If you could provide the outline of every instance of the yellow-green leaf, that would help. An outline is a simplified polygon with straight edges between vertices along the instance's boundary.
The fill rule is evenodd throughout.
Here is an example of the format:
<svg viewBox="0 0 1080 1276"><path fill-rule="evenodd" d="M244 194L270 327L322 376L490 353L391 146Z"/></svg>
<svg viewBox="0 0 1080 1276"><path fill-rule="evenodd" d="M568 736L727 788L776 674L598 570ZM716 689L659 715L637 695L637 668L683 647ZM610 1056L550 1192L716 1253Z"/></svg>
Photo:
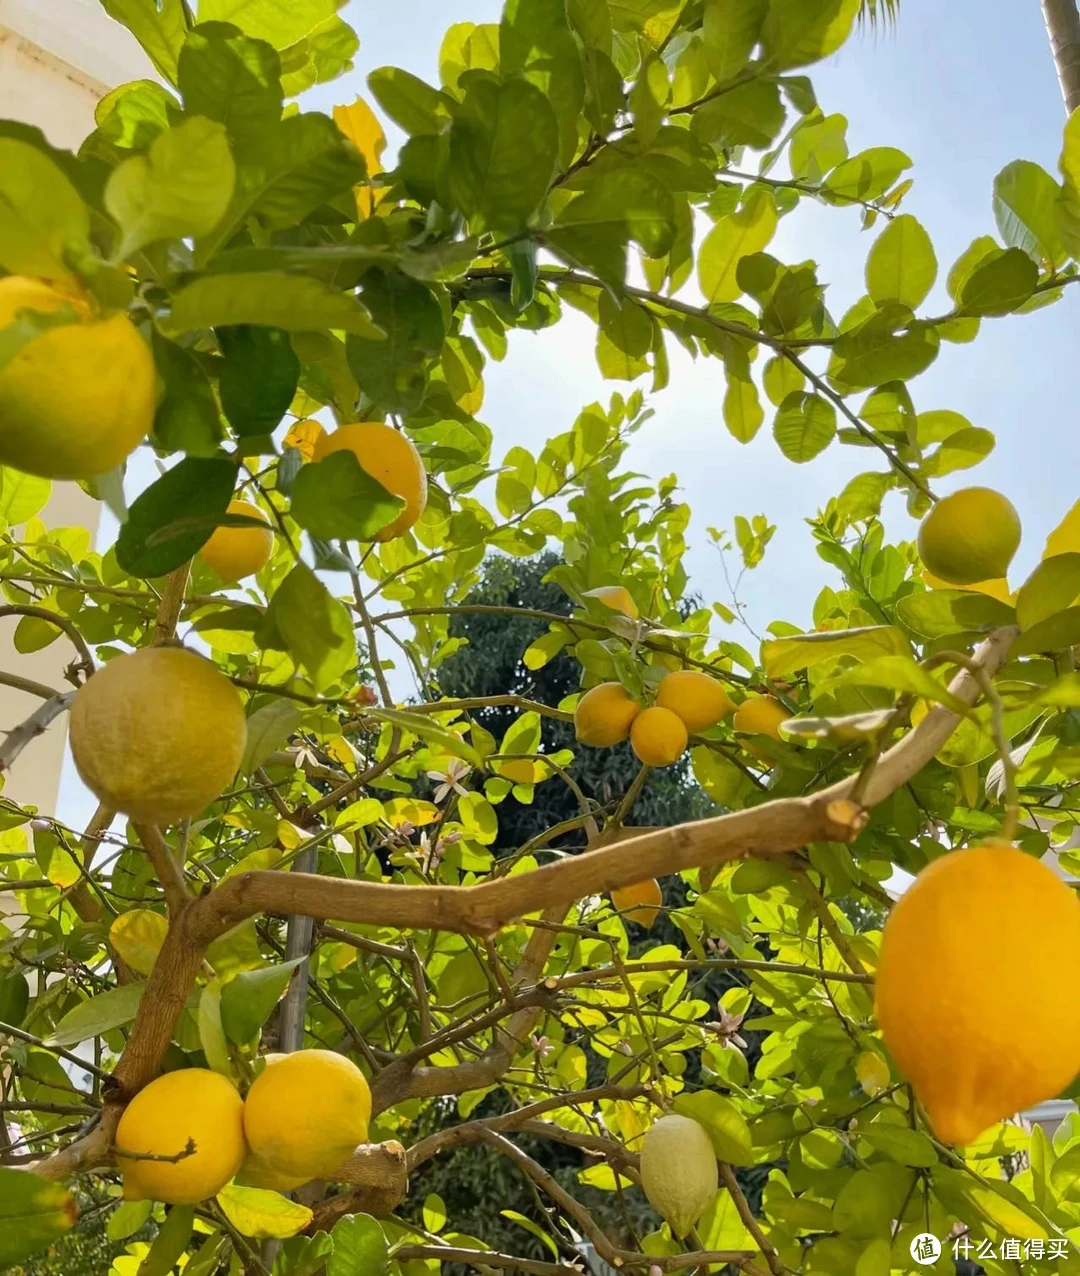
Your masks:
<svg viewBox="0 0 1080 1276"><path fill-rule="evenodd" d="M230 1185L217 1194L217 1202L231 1223L242 1235L255 1239L283 1239L297 1235L311 1222L314 1213L308 1207L292 1201L275 1191Z"/></svg>
<svg viewBox="0 0 1080 1276"><path fill-rule="evenodd" d="M149 976L168 932L168 921L163 915L148 909L133 909L119 915L112 924L109 935L111 945L119 957L132 969L144 976Z"/></svg>

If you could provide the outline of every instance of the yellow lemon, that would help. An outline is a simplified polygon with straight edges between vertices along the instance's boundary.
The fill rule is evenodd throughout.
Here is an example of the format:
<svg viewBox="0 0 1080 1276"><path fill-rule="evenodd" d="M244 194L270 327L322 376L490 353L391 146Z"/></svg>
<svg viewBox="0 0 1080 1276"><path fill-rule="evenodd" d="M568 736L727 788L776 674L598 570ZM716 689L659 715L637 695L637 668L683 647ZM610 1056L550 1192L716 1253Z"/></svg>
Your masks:
<svg viewBox="0 0 1080 1276"><path fill-rule="evenodd" d="M232 583L257 573L269 560L273 552L274 536L268 517L257 505L240 500L234 500L228 506L227 513L261 520L265 528L230 526L218 526L200 551L201 556L225 582Z"/></svg>
<svg viewBox="0 0 1080 1276"><path fill-rule="evenodd" d="M918 535L918 549L925 567L935 576L952 585L972 585L1004 577L1020 543L1021 526L1018 514L1009 499L994 490L982 487L971 487L959 491L938 501L922 521Z"/></svg>
<svg viewBox="0 0 1080 1276"><path fill-rule="evenodd" d="M883 933L876 978L877 1013L884 1039L926 1110L936 1134L946 1142L965 1146L991 1125L1059 1094L1080 1070L1080 1005L1075 994L1076 973L1080 968L1080 903L1067 885L1046 865L1006 843L994 843L946 854L922 870L892 910Z"/></svg>
<svg viewBox="0 0 1080 1276"><path fill-rule="evenodd" d="M610 895L614 907L626 917L644 927L649 929L654 924L663 902L662 891L659 882L655 879L648 880L613 890Z"/></svg>
<svg viewBox="0 0 1080 1276"><path fill-rule="evenodd" d="M677 714L682 720L688 731L693 734L714 726L735 709L734 704L719 681L702 672L694 670L681 670L669 674L660 682L657 693L656 704Z"/></svg>
<svg viewBox="0 0 1080 1276"><path fill-rule="evenodd" d="M375 540L386 541L401 535L417 521L423 512L427 502L427 477L420 454L407 436L387 424L371 421L343 425L334 432L322 435L314 442L313 457L316 462L339 450L349 450L354 453L362 469L381 484L386 490L404 500L406 506L389 525L380 530Z"/></svg>
<svg viewBox="0 0 1080 1276"><path fill-rule="evenodd" d="M736 708L733 719L733 726L736 731L748 734L766 735L778 741L783 739L779 729L781 724L791 718L791 713L772 696L751 696Z"/></svg>
<svg viewBox="0 0 1080 1276"><path fill-rule="evenodd" d="M289 1054L270 1062L250 1087L244 1107L244 1127L252 1153L277 1174L306 1180L328 1176L349 1158L357 1146L367 1140L372 1100L367 1082L360 1070L346 1057L327 1050L311 1049Z"/></svg>
<svg viewBox="0 0 1080 1276"><path fill-rule="evenodd" d="M663 767L673 764L682 754L688 745L688 735L686 727L681 718L669 709L655 706L644 710L635 717L630 732L631 746L636 756L643 764L653 767Z"/></svg>
<svg viewBox="0 0 1080 1276"><path fill-rule="evenodd" d="M152 1199L176 1205L193 1204L216 1195L235 1175L247 1154L243 1130L243 1100L226 1077L208 1070L194 1068L165 1073L140 1091L124 1111L115 1134L115 1152L123 1177L124 1198L129 1200ZM176 1161L140 1159L148 1157L177 1157Z"/></svg>
<svg viewBox="0 0 1080 1276"><path fill-rule="evenodd" d="M592 688L580 698L574 712L575 736L581 743L596 747L611 747L627 739L632 723L640 711L640 706L619 682L606 682Z"/></svg>
<svg viewBox="0 0 1080 1276"><path fill-rule="evenodd" d="M586 592L585 597L595 598L609 608L619 612L632 619L637 619L639 615L638 607L627 589L622 586L604 586Z"/></svg>
<svg viewBox="0 0 1080 1276"><path fill-rule="evenodd" d="M117 657L96 672L75 695L70 714L70 741L77 770L87 785L103 803L141 822L163 825L196 815L217 798L234 777L246 746L246 725L241 697L231 683L208 659L177 647L156 647Z"/></svg>
<svg viewBox="0 0 1080 1276"><path fill-rule="evenodd" d="M650 1203L667 1222L677 1237L684 1237L713 1203L719 1187L719 1175L716 1155L711 1139L703 1126L691 1118L672 1113L660 1119L648 1130L642 1142L640 1157L641 1185Z"/></svg>
<svg viewBox="0 0 1080 1276"><path fill-rule="evenodd" d="M150 349L126 315L92 318L84 302L39 280L11 276L0 279L0 330L14 322L22 309L52 313L69 306L80 315L80 321L46 330L20 348L0 370L0 462L29 473L56 479L88 478L113 470L132 452L152 426L157 396L156 370Z"/></svg>

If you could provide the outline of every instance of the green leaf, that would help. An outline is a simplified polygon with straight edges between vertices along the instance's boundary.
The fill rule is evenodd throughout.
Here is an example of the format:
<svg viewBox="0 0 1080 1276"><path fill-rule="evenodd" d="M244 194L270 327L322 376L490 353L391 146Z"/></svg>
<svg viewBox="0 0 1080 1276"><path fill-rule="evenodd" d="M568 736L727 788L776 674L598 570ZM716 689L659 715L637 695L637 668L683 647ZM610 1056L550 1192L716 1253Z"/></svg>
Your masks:
<svg viewBox="0 0 1080 1276"><path fill-rule="evenodd" d="M234 198L216 230L197 244L197 260L201 265L209 261L252 216L269 229L292 227L333 197L348 191L367 174L364 159L328 116L315 112L306 112L281 120L274 128L263 128L237 151L237 176Z"/></svg>
<svg viewBox="0 0 1080 1276"><path fill-rule="evenodd" d="M124 259L146 245L163 239L199 238L210 233L222 217L233 195L237 173L223 124L197 115L157 135L146 156L135 155L122 162L111 174L104 193L106 208L123 231L116 255Z"/></svg>
<svg viewBox="0 0 1080 1276"><path fill-rule="evenodd" d="M299 562L278 586L270 602L267 619L280 635L293 659L310 677L317 691L323 692L356 666L355 636L349 612L341 602L332 597L308 566Z"/></svg>
<svg viewBox="0 0 1080 1276"><path fill-rule="evenodd" d="M927 458L924 464L924 474L939 476L976 465L992 451L995 444L995 437L990 431L976 427L967 427L950 435L933 455Z"/></svg>
<svg viewBox="0 0 1080 1276"><path fill-rule="evenodd" d="M1000 316L1013 312L1031 297L1038 282L1039 269L1031 258L1021 248L1010 248L985 258L974 269L964 283L959 296L959 311L968 316Z"/></svg>
<svg viewBox="0 0 1080 1276"><path fill-rule="evenodd" d="M767 396L774 407L780 407L788 395L802 390L806 382L804 374L788 359L781 355L776 355L769 359L762 372L762 382Z"/></svg>
<svg viewBox="0 0 1080 1276"><path fill-rule="evenodd" d="M7 272L75 283L72 266L91 256L89 212L80 194L61 168L32 144L0 135L0 266Z"/></svg>
<svg viewBox="0 0 1080 1276"><path fill-rule="evenodd" d="M569 165L575 155L585 93L585 78L579 49L568 21L565 0L505 0L499 34L500 71L504 81L518 76L538 88L553 110L559 129L559 163Z"/></svg>
<svg viewBox="0 0 1080 1276"><path fill-rule="evenodd" d="M714 1091L702 1089L694 1092L685 1092L677 1096L673 1105L675 1112L697 1121L708 1133L718 1159L733 1165L745 1166L754 1165L751 1133L744 1117L734 1103Z"/></svg>
<svg viewBox="0 0 1080 1276"><path fill-rule="evenodd" d="M160 74L169 82L176 84L178 56L187 32L187 21L182 0L157 0L149 4L144 0L101 0L102 6L110 16L128 28L142 47Z"/></svg>
<svg viewBox="0 0 1080 1276"><path fill-rule="evenodd" d="M958 713L966 713L966 706L948 693L945 687L906 652L902 654L890 654L861 659L855 667L847 670L830 680L829 687L858 686L884 687L894 691L915 695L946 706Z"/></svg>
<svg viewBox="0 0 1080 1276"><path fill-rule="evenodd" d="M106 1230L107 1239L111 1242L126 1240L135 1234L146 1224L153 1210L154 1202L148 1199L144 1200L122 1202L109 1217Z"/></svg>
<svg viewBox="0 0 1080 1276"><path fill-rule="evenodd" d="M839 165L824 178L823 193L832 202L841 204L856 201L873 201L885 194L893 185L902 172L911 167L912 161L904 152L892 147L878 147L859 152Z"/></svg>
<svg viewBox="0 0 1080 1276"><path fill-rule="evenodd" d="M39 513L48 502L52 489L51 480L6 467L0 467L0 518L10 527L22 524Z"/></svg>
<svg viewBox="0 0 1080 1276"><path fill-rule="evenodd" d="M201 456L210 456L215 453L224 434L212 385L197 357L187 349L163 336L155 327L152 338L155 362L164 391L159 400L154 423L155 442L166 452L179 451Z"/></svg>
<svg viewBox="0 0 1080 1276"><path fill-rule="evenodd" d="M129 574L146 579L162 576L189 560L209 538L232 498L237 476L236 464L224 458L187 457L161 476L134 501L116 543L117 562Z"/></svg>
<svg viewBox="0 0 1080 1276"><path fill-rule="evenodd" d="M301 526L323 540L349 540L370 541L399 515L404 506L403 500L389 492L362 468L354 453L343 448L318 462L304 466L298 474L292 490L291 514Z"/></svg>
<svg viewBox="0 0 1080 1276"><path fill-rule="evenodd" d="M795 392L786 398L776 415L773 432L780 450L789 461L803 463L813 459L829 446L836 434L836 411L831 402L816 393Z"/></svg>
<svg viewBox="0 0 1080 1276"><path fill-rule="evenodd" d="M178 84L187 113L217 121L223 125L234 142L243 143L257 136L262 130L274 127L280 119L283 106L281 82L281 60L270 44L249 38L229 24L203 22L189 33L180 53L178 65Z"/></svg>
<svg viewBox="0 0 1080 1276"><path fill-rule="evenodd" d="M1015 622L1015 613L1012 607L986 595L970 591L935 590L902 597L897 604L897 619L915 633L925 638L934 638L968 632L978 633Z"/></svg>
<svg viewBox="0 0 1080 1276"><path fill-rule="evenodd" d="M762 643L761 660L766 676L773 679L783 679L800 670L808 669L843 656L865 661L878 656L910 655L910 645L900 630L893 626L871 627L810 633L775 639L767 639Z"/></svg>
<svg viewBox="0 0 1080 1276"><path fill-rule="evenodd" d="M879 515L884 497L889 490L896 486L897 479L894 473L867 472L856 476L844 488L837 499L837 509L847 524L864 521Z"/></svg>
<svg viewBox="0 0 1080 1276"><path fill-rule="evenodd" d="M890 1276L892 1271L891 1248L889 1239L882 1237L877 1237L869 1242L860 1255L856 1265L854 1276Z"/></svg>
<svg viewBox="0 0 1080 1276"><path fill-rule="evenodd" d="M710 72L717 81L722 83L732 78L746 66L759 39L768 8L768 0L705 0L702 34L706 58Z"/></svg>
<svg viewBox="0 0 1080 1276"><path fill-rule="evenodd" d="M633 380L648 370L647 356L652 346L653 334L653 321L647 312L631 298L616 299L606 290L600 294L598 312L597 362L603 376L607 379Z"/></svg>
<svg viewBox="0 0 1080 1276"><path fill-rule="evenodd" d="M743 291L735 278L739 262L744 256L762 251L772 239L778 220L776 206L769 191L756 187L746 198L738 211L719 220L702 242L698 258L698 273L701 290L709 302L735 301Z"/></svg>
<svg viewBox="0 0 1080 1276"><path fill-rule="evenodd" d="M725 360L726 388L723 403L723 413L725 424L734 438L743 443L749 442L756 434L764 420L764 413L756 386L751 378L747 358L741 349L730 353Z"/></svg>
<svg viewBox="0 0 1080 1276"><path fill-rule="evenodd" d="M1017 160L1004 167L995 178L993 206L996 223L1006 245L1020 249L1026 253L1039 265L1058 266L1067 257L1058 222L1058 201L1062 191L1059 185L1039 164L1024 160Z"/></svg>
<svg viewBox="0 0 1080 1276"><path fill-rule="evenodd" d="M261 707L247 718L247 741L243 758L239 770L241 775L248 775L261 766L275 752L282 748L297 728L303 716L299 706L283 698L274 698L271 702Z"/></svg>
<svg viewBox="0 0 1080 1276"><path fill-rule="evenodd" d="M543 199L555 169L559 148L559 125L550 103L539 88L521 79L499 83L489 78L470 77L464 100L456 112L449 134L449 192L455 206L469 218L471 230L517 231L526 224Z"/></svg>
<svg viewBox="0 0 1080 1276"><path fill-rule="evenodd" d="M381 339L381 330L373 324L367 312L352 295L314 278L273 272L252 272L240 274L205 275L176 293L166 325L171 332L183 332L213 327L250 324L281 328L290 331L338 329L374 340Z"/></svg>
<svg viewBox="0 0 1080 1276"><path fill-rule="evenodd" d="M858 1134L877 1151L903 1165L920 1168L928 1168L937 1164L938 1158L936 1150L928 1137L922 1133L904 1126L878 1122L859 1127Z"/></svg>
<svg viewBox="0 0 1080 1276"><path fill-rule="evenodd" d="M379 1223L369 1215L359 1213L345 1216L333 1227L331 1234L334 1244L334 1252L327 1266L326 1276L354 1276L361 1272L366 1276L386 1276L389 1268L388 1250L385 1237Z"/></svg>
<svg viewBox="0 0 1080 1276"><path fill-rule="evenodd" d="M196 1018L200 1045L209 1067L224 1076L234 1080L234 1070L227 1039L224 1032L221 1015L221 1001L222 983L220 978L213 978L206 983L198 995ZM210 964L216 967L217 958L213 944L207 954ZM215 943L229 942L228 934Z"/></svg>
<svg viewBox="0 0 1080 1276"><path fill-rule="evenodd" d="M860 0L771 0L761 33L762 61L769 71L787 70L816 62L838 49L847 38L860 7Z"/></svg>
<svg viewBox="0 0 1080 1276"><path fill-rule="evenodd" d="M80 1003L65 1014L45 1041L46 1046L68 1047L99 1036L132 1022L138 1010L145 984L138 981L111 989Z"/></svg>
<svg viewBox="0 0 1080 1276"><path fill-rule="evenodd" d="M781 132L786 116L778 84L772 81L754 80L722 94L697 109L691 117L691 133L698 140L719 149L745 145L760 149L768 147Z"/></svg>
<svg viewBox="0 0 1080 1276"><path fill-rule="evenodd" d="M232 23L248 35L268 42L276 49L282 50L300 41L337 13L345 0L288 0L287 4L279 0L199 0L199 22L221 22Z"/></svg>
<svg viewBox="0 0 1080 1276"><path fill-rule="evenodd" d="M240 326L221 328L216 334L225 360L220 366L219 390L222 408L234 431L240 437L268 435L279 425L295 396L300 374L300 362L285 331L275 328Z"/></svg>
<svg viewBox="0 0 1080 1276"><path fill-rule="evenodd" d="M423 739L435 748L461 758L477 768L483 768L484 760L478 751L458 734L434 722L425 714L410 713L406 710L372 708L365 711L367 716L377 720L387 722ZM504 740L503 751L518 752L530 752L535 750L520 748L508 749Z"/></svg>
<svg viewBox="0 0 1080 1276"><path fill-rule="evenodd" d="M1080 606L1074 606L1058 612L1035 624L1018 638L1012 649L1013 654L1018 655L1046 652L1057 652L1080 643Z"/></svg>
<svg viewBox="0 0 1080 1276"><path fill-rule="evenodd" d="M370 72L367 80L368 86L385 115L411 136L440 133L449 119L455 104L452 98L409 72L399 68L386 66Z"/></svg>
<svg viewBox="0 0 1080 1276"><path fill-rule="evenodd" d="M940 344L939 335L931 325L909 322L910 311L905 308L890 308L879 311L853 329L843 333L836 339L828 371L829 378L845 389L869 388L890 381L907 381L923 371L936 359Z"/></svg>
<svg viewBox="0 0 1080 1276"><path fill-rule="evenodd" d="M295 1236L311 1223L314 1212L308 1207L290 1200L279 1192L230 1184L217 1194L216 1201L230 1222L242 1235L256 1240L271 1239L284 1239Z"/></svg>
<svg viewBox="0 0 1080 1276"><path fill-rule="evenodd" d="M621 286L626 278L628 241L636 242L649 257L661 257L671 250L676 231L674 199L664 185L642 168L632 166L609 170L586 171L584 191L567 204L553 226L544 231L544 240L556 253L574 265L584 266L612 285Z"/></svg>
<svg viewBox="0 0 1080 1276"><path fill-rule="evenodd" d="M168 1276L186 1250L192 1235L194 1223L194 1206L171 1206L153 1243L138 1268L136 1276Z"/></svg>
<svg viewBox="0 0 1080 1276"><path fill-rule="evenodd" d="M20 971L12 971L0 978L0 1021L16 1027L21 1024L29 1007L30 995L29 984L25 976Z"/></svg>
<svg viewBox="0 0 1080 1276"><path fill-rule="evenodd" d="M846 160L848 156L846 134L848 122L846 117L838 113L822 118L818 112L810 116L793 132L789 149L789 159L793 177L797 179L816 183L821 181L824 175Z"/></svg>
<svg viewBox="0 0 1080 1276"><path fill-rule="evenodd" d="M937 276L937 261L929 235L915 217L909 214L902 214L892 220L874 243L867 260L866 273L867 292L879 306L887 302L897 302L914 309L923 303Z"/></svg>
<svg viewBox="0 0 1080 1276"><path fill-rule="evenodd" d="M833 1213L834 1228L853 1237L869 1237L888 1232L890 1222L900 1214L912 1183L913 1172L905 1166L883 1163L866 1170L858 1170L848 1178L836 1198Z"/></svg>
<svg viewBox="0 0 1080 1276"><path fill-rule="evenodd" d="M346 342L346 356L351 370L367 396L388 411L413 412L423 399L428 377L427 363L441 352L445 334L444 315L431 288L399 271L372 269L364 277L361 296L375 323L386 337L374 339L362 333L351 333Z"/></svg>
<svg viewBox="0 0 1080 1276"><path fill-rule="evenodd" d="M733 808L741 807L748 795L754 791L754 784L744 771L728 758L704 746L698 746L691 750L691 759L694 776L700 786L716 803Z"/></svg>
<svg viewBox="0 0 1080 1276"><path fill-rule="evenodd" d="M1080 553L1065 553L1042 561L1023 584L1017 596L1016 605L1017 621L1023 631L1029 630L1073 604L1080 593Z"/></svg>
<svg viewBox="0 0 1080 1276"><path fill-rule="evenodd" d="M22 1170L0 1167L0 1265L12 1266L47 1246L74 1226L79 1214L78 1206L73 1196L62 1186Z"/></svg>
<svg viewBox="0 0 1080 1276"><path fill-rule="evenodd" d="M426 1196L423 1204L422 1215L425 1228L430 1232L437 1233L443 1230L446 1224L448 1216L445 1203L439 1194L432 1192Z"/></svg>
<svg viewBox="0 0 1080 1276"><path fill-rule="evenodd" d="M245 1045L254 1039L288 987L297 968L305 958L298 958L257 970L240 972L221 987L221 1021L226 1037L236 1045Z"/></svg>

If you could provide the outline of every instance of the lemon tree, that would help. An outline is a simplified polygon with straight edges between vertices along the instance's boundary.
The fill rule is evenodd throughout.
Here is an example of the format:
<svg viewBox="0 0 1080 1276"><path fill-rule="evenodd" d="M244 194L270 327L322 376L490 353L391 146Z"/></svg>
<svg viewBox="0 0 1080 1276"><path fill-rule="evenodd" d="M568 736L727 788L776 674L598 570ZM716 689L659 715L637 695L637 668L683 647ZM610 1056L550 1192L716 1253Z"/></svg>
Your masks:
<svg viewBox="0 0 1080 1276"><path fill-rule="evenodd" d="M985 1239L979 1262L991 1274L1080 1265L1080 1118L1068 1115L1052 1138L1019 1118L1036 1103L1078 1093L1080 1014L1075 996L1080 677L1080 506L1066 511L1026 580L1011 567L1023 531L1007 493L956 480L994 448L993 435L932 398L918 375L1004 317L1070 301L1080 250L1080 115L1066 125L1058 173L1018 160L995 180L997 228L941 268L929 232L905 207L914 161L883 138L860 152L813 87L814 66L847 44L858 0L507 0L499 22L450 27L434 83L396 66L348 79L358 39L330 0L273 5L106 0L151 58L158 76L110 92L77 153L55 149L35 128L0 121L0 581L18 652L71 649L57 686L0 671L39 706L0 741L0 772L67 720L76 765L101 804L86 828L0 793L0 1126L0 1264L12 1270L150 1272L419 1276L449 1269L568 1271L594 1258L625 1272L733 1271L878 1276L905 1269L920 1233ZM735 440L811 465L858 446L866 467L812 521L822 580L812 613L748 639L732 600L687 573L697 532L675 476L641 476L625 456L667 388L676 344L723 373L719 418ZM572 312L591 325L606 394L530 451L485 403L485 373ZM571 661L573 694L446 694L466 617L537 627L518 655L525 675ZM866 260L865 295L838 297L809 261L783 260L781 222L814 204L848 230ZM545 555L563 609L474 600L490 564ZM74 479L116 516L106 544L42 520L52 479ZM707 819L650 827L638 799L657 775L712 805ZM710 538L753 570L775 531L768 509L732 515ZM516 815L552 791L570 795L569 814L525 839L507 837ZM331 114L305 109L304 89L343 77ZM916 883L894 909L899 869ZM948 304L926 303L941 273Z"/></svg>

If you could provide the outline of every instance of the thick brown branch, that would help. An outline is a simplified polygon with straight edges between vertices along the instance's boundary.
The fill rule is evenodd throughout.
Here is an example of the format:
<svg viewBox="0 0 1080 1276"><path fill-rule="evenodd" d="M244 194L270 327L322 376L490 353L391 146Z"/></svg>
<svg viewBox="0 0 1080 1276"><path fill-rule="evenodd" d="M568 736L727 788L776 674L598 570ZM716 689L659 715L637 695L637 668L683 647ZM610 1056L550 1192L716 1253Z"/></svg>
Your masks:
<svg viewBox="0 0 1080 1276"><path fill-rule="evenodd" d="M456 1262L480 1269L492 1267L535 1276L578 1276L586 1270L582 1264L551 1263L538 1260L531 1260L492 1251L463 1249L448 1246L422 1245L409 1245L396 1250L393 1256L396 1261L403 1262L413 1259L422 1260L432 1260L442 1263Z"/></svg>

